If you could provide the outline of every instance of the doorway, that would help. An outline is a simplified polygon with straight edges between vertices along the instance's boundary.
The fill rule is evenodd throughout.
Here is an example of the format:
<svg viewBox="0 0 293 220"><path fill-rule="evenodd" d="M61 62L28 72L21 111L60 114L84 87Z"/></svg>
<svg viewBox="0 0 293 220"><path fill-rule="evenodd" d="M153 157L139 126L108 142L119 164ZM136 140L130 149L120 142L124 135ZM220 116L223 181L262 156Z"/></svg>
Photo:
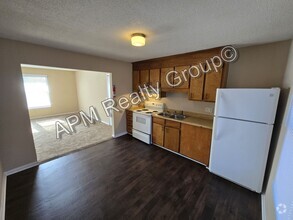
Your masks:
<svg viewBox="0 0 293 220"><path fill-rule="evenodd" d="M31 122L31 126L38 162L43 162L88 147L92 146L104 141L111 139L113 135L113 121L112 117L107 117L101 105L101 101L112 97L112 84L111 73L90 71L69 69L51 67L28 65L22 64L21 66L26 97L27 104Z"/></svg>

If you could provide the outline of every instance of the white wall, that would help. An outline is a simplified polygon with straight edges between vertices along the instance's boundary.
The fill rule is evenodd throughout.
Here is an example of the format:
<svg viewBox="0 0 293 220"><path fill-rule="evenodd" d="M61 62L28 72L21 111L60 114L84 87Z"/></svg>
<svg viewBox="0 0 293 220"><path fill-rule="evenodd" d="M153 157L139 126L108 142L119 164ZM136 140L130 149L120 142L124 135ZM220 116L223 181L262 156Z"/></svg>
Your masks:
<svg viewBox="0 0 293 220"><path fill-rule="evenodd" d="M110 123L110 119L106 114L101 104L102 101L110 97L108 97L107 73L100 72L82 71L77 71L76 74L77 93L79 106L79 109L87 113L89 110L89 106L94 106L98 113L99 117L103 123L109 124Z"/></svg>
<svg viewBox="0 0 293 220"><path fill-rule="evenodd" d="M1 129L0 136L0 154L4 171L12 170L12 169L32 163L37 161L30 124L29 114L27 107L21 71L21 64L26 64L64 68L94 71L108 72L112 73L112 80L114 85L116 85L116 93L117 97L127 95L132 91L132 67L130 63L110 59L67 51L53 48L0 38L0 100L1 106L0 110L1 120L1 124L5 125L5 129ZM126 132L126 120L125 113L120 113L114 112L114 128L115 134Z"/></svg>
<svg viewBox="0 0 293 220"><path fill-rule="evenodd" d="M202 114L207 114L212 115L212 113L205 112L205 108L208 107L214 109L214 103L212 102L208 102L194 101L188 100L188 95L185 93L167 93L167 97L161 99L161 101L165 103L166 107L170 109L181 110L187 111L190 112L194 112Z"/></svg>
<svg viewBox="0 0 293 220"><path fill-rule="evenodd" d="M276 219L275 216L275 210L276 208L274 204L273 197L273 185L275 178L281 153L283 148L284 139L288 129L286 123L292 103L293 95L293 43L291 43L290 51L286 68L285 75L283 81L283 88L290 88L290 92L289 97L287 103L286 103L287 98L285 97L281 97L281 105L280 108L285 108L285 114L281 122L281 126L280 132L276 138L277 142L276 150L273 156L272 167L270 173L268 182L264 196L265 215L267 220L272 220ZM291 169L286 172L293 172ZM280 114L279 117L283 117ZM286 100L282 100L282 99L286 99Z"/></svg>
<svg viewBox="0 0 293 220"><path fill-rule="evenodd" d="M231 63L229 67L229 72L228 76L227 87L242 88L252 88L256 87L261 88L265 88L278 86L281 87L282 85L284 74L286 67L288 56L289 49L290 45L290 41L280 41L282 42L268 43L270 44L257 45L245 47L239 49L239 58L235 63Z"/></svg>

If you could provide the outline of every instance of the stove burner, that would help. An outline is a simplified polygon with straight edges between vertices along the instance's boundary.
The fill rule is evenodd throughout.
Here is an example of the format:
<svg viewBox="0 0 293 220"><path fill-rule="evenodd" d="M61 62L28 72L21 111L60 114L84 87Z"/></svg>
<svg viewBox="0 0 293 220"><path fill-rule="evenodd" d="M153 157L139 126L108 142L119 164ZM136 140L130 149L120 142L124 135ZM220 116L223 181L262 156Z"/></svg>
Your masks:
<svg viewBox="0 0 293 220"><path fill-rule="evenodd" d="M145 112L148 114L149 114L153 113L150 111Z"/></svg>
<svg viewBox="0 0 293 220"><path fill-rule="evenodd" d="M148 109L144 108L145 109L140 109L143 111L150 111Z"/></svg>
<svg viewBox="0 0 293 220"><path fill-rule="evenodd" d="M153 113L159 112L157 111L153 111Z"/></svg>
<svg viewBox="0 0 293 220"><path fill-rule="evenodd" d="M141 112L143 110L136 110L137 112Z"/></svg>

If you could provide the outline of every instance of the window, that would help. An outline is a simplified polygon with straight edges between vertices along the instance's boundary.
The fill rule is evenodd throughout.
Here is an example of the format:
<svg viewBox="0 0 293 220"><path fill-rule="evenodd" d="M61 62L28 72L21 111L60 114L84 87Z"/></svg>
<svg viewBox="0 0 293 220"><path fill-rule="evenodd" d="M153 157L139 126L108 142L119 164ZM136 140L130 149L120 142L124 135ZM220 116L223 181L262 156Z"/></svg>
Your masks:
<svg viewBox="0 0 293 220"><path fill-rule="evenodd" d="M24 74L23 77L25 90L28 107L29 109L44 108L51 107L50 95L49 94L48 80L46 75L30 75Z"/></svg>

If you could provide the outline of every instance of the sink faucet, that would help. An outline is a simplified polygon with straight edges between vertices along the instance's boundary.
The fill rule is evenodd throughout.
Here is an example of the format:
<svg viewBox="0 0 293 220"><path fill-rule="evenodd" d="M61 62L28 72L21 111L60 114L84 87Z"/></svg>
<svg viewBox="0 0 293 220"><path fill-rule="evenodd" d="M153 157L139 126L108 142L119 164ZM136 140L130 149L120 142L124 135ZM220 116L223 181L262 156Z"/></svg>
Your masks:
<svg viewBox="0 0 293 220"><path fill-rule="evenodd" d="M179 111L175 111L175 114L182 115L183 115L183 110Z"/></svg>

